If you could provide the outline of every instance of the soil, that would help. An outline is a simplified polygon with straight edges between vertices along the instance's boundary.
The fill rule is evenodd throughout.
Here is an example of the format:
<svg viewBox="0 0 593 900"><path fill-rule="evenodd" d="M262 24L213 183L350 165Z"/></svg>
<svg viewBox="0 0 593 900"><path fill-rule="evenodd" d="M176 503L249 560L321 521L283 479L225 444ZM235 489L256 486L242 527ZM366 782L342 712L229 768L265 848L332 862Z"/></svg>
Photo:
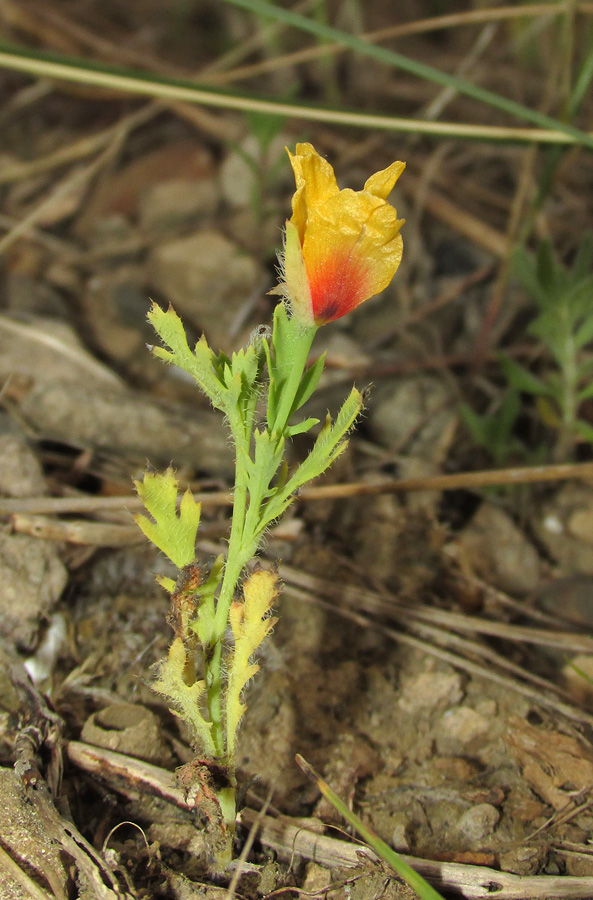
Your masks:
<svg viewBox="0 0 593 900"><path fill-rule="evenodd" d="M232 872L214 876L208 818L185 799L173 773L195 758L184 725L150 687L153 667L168 650L167 600L153 576L174 573L135 527L132 483L146 468L174 465L183 483L206 495L197 558L207 567L224 548L230 513L222 495L232 487L232 453L223 422L187 380L149 355L148 298L175 305L194 339L204 331L212 345L230 352L271 316L276 252L293 189L284 150L306 135L332 161L341 185L360 188L370 174L400 157L409 164L392 198L406 221L404 262L392 286L351 315L320 330L312 353L328 352L328 366L308 414L334 412L354 381L368 390L365 413L347 451L320 482L328 491L323 497L304 494L267 536L261 562L278 565L282 583L274 632L263 646L239 739L238 773L242 804L235 851L248 853L233 891L249 899L289 890L354 900L411 895L390 869L359 849L339 816L294 762L300 753L383 840L408 857L442 890L465 896L593 897L593 687L593 490L590 443L574 447L574 467L524 485L520 465L554 459L554 432L526 397L515 430L523 452L511 452L504 465L519 472L486 489L463 476L494 465L493 453L475 444L458 413L462 402L496 410L505 389L496 355L500 348L529 364L540 352L525 330L532 312L528 296L507 276L517 199L535 191L544 154L517 145L440 141L287 120L275 126L230 112L152 103L90 88L40 81L7 70L0 73L3 101L0 238L4 261L0 318L0 797L0 898L214 898L227 891ZM236 47L253 63L306 46L292 31L249 48L250 18L227 4L178 4L175 21L165 21L159 4L131 2L122 11L90 1L83 21L75 4L28 1L0 11L7 38L34 46L182 77ZM317 59L239 81L245 89L276 97L290 85L301 100L418 115L437 95L436 87L351 56L320 54ZM591 219L591 155L574 148L559 167L533 234L551 233L563 258L569 259ZM534 57L526 61L506 27L499 26L474 68L475 79L534 108L544 103L539 80L552 37L545 29ZM451 71L471 53L477 31L467 26L411 36L404 51ZM374 0L363 8L364 30L425 19L432 5L414 1L396 15L390 5ZM474 102L457 96L445 118L471 121ZM293 462L308 452L310 438L300 436L291 448ZM354 17L358 4L344 4L342 18ZM252 847L245 842L262 805ZM350 484L348 497L330 488Z"/></svg>

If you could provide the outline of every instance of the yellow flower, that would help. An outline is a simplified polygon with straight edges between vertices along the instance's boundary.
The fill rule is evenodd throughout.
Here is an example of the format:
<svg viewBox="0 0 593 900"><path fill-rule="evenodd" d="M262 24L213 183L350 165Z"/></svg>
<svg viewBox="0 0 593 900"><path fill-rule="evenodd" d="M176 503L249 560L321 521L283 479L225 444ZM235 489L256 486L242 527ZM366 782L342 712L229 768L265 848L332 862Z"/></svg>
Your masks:
<svg viewBox="0 0 593 900"><path fill-rule="evenodd" d="M388 286L400 263L403 245L400 230L404 220L398 219L396 210L386 199L405 166L404 162L396 162L367 179L362 192L338 188L332 166L308 143L299 143L294 154L288 151L296 182L296 189L292 202L292 217L286 224L283 270L284 281L280 288L289 303L293 316L306 325L321 325L341 317Z"/></svg>

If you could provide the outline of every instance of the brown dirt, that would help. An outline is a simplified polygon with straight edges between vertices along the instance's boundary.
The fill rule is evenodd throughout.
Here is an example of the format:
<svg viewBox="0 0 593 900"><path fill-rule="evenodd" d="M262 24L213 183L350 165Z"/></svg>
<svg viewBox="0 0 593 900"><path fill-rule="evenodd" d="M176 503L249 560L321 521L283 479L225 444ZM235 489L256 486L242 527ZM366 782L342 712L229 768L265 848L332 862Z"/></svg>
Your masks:
<svg viewBox="0 0 593 900"><path fill-rule="evenodd" d="M270 319L275 253L292 190L283 148L305 135L330 157L342 184L359 187L370 173L399 157L409 161L394 201L406 217L404 262L392 287L348 318L321 330L315 349L328 349L328 368L310 414L335 410L352 382L372 386L364 418L350 448L323 482L378 483L486 468L493 462L460 425L459 400L495 405L502 393L496 348L529 362L529 299L509 280L501 254L520 198L534 192L543 158L517 146L365 133L287 121L265 151L257 143L258 126L237 115L179 106L150 112L148 102L46 82L34 92L29 78L2 70L0 88L4 97L0 237L5 236L0 342L2 401L0 444L0 650L0 867L8 900L33 896L211 898L227 886L209 875L208 835L200 815L114 773L105 756L100 772L67 753L71 740L135 758L170 773L193 758L184 728L150 687L151 667L168 652L167 602L152 576L168 569L133 527L125 499L146 464L173 465L195 490L226 491L232 484L232 458L224 426L191 385L150 357L145 345L153 339L145 320L149 297L177 305L190 332L228 351L241 345L255 326ZM582 896L593 896L592 816L587 793L593 781L592 488L577 482L497 490L381 492L342 499L301 500L268 536L264 558L279 562L283 586L275 632L262 649L262 670L252 684L238 752L240 782L251 809L271 794L271 814L332 836L342 821L295 765L301 753L384 840L403 853L524 876L579 876ZM86 4L84 21L73 3L8 2L0 12L6 36L23 43L170 74L186 75L249 38L249 19L226 4L180 4L166 21L160 3ZM242 87L272 95L296 84L301 99L416 116L439 92L435 87L355 57L321 58L244 80ZM288 886L360 900L408 891L368 860L355 869L292 855L292 847L264 838L252 848L238 894L254 898ZM539 109L549 30L535 49L518 23L500 26L472 72L475 80ZM534 230L550 234L568 259L590 219L591 155L575 149L565 156ZM469 53L478 32L468 26L408 37L404 51L452 71ZM378 0L362 6L365 29L426 18L430 4L410 3L402 13ZM228 529L228 508L205 504L199 559L210 564ZM533 457L554 442L528 405L517 426ZM255 62L305 45L303 37L283 34L244 58ZM472 121L479 109L458 96L443 117ZM91 151L79 142L124 121L125 138L97 138ZM562 889L542 880L529 896L562 896ZM53 497L81 501L66 512L50 505ZM295 460L309 449L305 437L294 442ZM20 236L13 227L29 215L32 227ZM481 122L501 118L480 108ZM248 830L239 828L237 853Z"/></svg>

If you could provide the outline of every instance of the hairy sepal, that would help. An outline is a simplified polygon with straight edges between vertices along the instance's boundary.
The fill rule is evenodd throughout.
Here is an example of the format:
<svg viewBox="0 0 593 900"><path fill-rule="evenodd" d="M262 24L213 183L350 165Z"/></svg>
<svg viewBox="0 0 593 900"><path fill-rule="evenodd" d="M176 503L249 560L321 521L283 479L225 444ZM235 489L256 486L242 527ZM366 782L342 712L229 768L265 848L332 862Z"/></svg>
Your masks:
<svg viewBox="0 0 593 900"><path fill-rule="evenodd" d="M285 304L280 302L275 309L273 322L272 345L265 341L264 347L269 375L269 382L267 412L267 422L270 433L289 435L288 420L309 398L317 386L324 366L325 353L305 371L306 360L317 326L304 324L288 314ZM293 383L294 371L300 371L302 375L297 383Z"/></svg>

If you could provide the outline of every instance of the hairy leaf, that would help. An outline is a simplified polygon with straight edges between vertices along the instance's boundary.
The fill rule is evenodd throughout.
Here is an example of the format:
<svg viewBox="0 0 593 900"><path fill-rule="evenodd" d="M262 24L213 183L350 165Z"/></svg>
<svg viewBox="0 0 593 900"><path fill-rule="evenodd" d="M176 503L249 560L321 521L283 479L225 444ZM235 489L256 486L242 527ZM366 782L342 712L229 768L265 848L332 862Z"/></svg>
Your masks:
<svg viewBox="0 0 593 900"><path fill-rule="evenodd" d="M199 707L199 701L205 690L205 683L201 681L194 681L188 685L187 680L188 661L185 647L181 638L176 638L171 645L167 659L162 661L158 668L158 678L152 685L155 691L166 697L179 712L186 723L191 727L195 739L200 745L204 753L209 756L213 756L215 750L210 731L212 726L203 716Z"/></svg>
<svg viewBox="0 0 593 900"><path fill-rule="evenodd" d="M172 468L168 468L164 473L145 473L143 480L134 482L141 500L154 520L140 514L135 515L135 520L145 535L180 569L195 559L195 542L200 519L201 506L195 502L189 489L183 494L178 513L177 508L178 482Z"/></svg>
<svg viewBox="0 0 593 900"><path fill-rule="evenodd" d="M259 670L259 664L251 662L251 657L272 629L277 619L268 615L277 595L277 573L272 570L257 569L252 572L243 585L244 600L234 602L230 611L230 621L235 643L234 649L228 660L228 678L226 696L227 751L230 758L233 754L237 729L246 707L241 698L242 692L250 678Z"/></svg>

